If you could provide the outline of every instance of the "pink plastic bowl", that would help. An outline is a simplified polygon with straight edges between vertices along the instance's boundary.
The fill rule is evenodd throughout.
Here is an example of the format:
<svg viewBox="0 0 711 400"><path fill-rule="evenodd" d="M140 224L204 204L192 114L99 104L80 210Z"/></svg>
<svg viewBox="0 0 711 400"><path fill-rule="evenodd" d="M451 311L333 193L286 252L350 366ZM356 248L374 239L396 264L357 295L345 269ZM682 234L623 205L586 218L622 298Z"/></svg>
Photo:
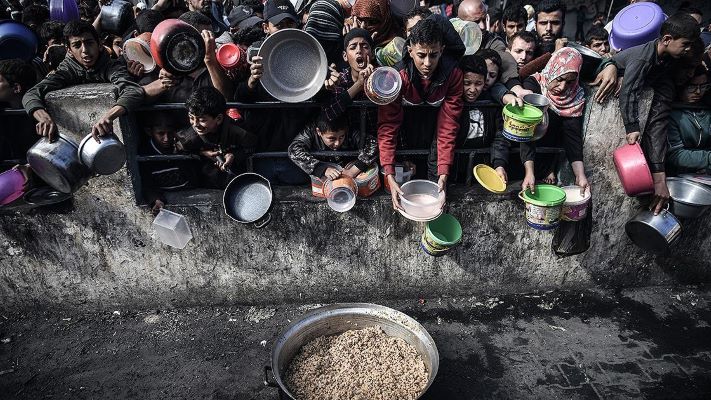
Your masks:
<svg viewBox="0 0 711 400"><path fill-rule="evenodd" d="M18 170L11 169L0 174L0 205L6 205L17 199L23 195L23 187L25 183L24 175Z"/></svg>
<svg viewBox="0 0 711 400"><path fill-rule="evenodd" d="M652 176L640 144L636 143L632 145L626 144L614 151L613 156L614 163L621 183L626 194L631 197L646 194L653 193L654 189Z"/></svg>

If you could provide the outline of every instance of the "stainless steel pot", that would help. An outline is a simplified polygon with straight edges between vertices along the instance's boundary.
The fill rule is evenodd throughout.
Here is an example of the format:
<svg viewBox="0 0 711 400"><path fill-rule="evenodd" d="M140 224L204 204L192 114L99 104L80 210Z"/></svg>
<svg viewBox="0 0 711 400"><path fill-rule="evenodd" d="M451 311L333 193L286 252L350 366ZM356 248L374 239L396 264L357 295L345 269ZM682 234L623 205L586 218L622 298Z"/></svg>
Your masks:
<svg viewBox="0 0 711 400"><path fill-rule="evenodd" d="M111 33L121 35L127 30L134 21L134 15L132 3L122 0L112 0L111 2L101 7L101 17L100 22L102 31Z"/></svg>
<svg viewBox="0 0 711 400"><path fill-rule="evenodd" d="M682 228L680 222L671 212L664 210L655 216L651 211L646 210L641 212L631 219L625 225L625 230L629 238L639 247L649 252L656 254L662 254L668 251L673 243L677 240L681 233Z"/></svg>
<svg viewBox="0 0 711 400"><path fill-rule="evenodd" d="M226 188L223 195L223 204L226 214L235 221L245 224L254 223L255 228L262 228L268 224L271 220L271 213L269 212L272 204L273 195L270 183L265 177L256 173L244 173L232 179Z"/></svg>
<svg viewBox="0 0 711 400"><path fill-rule="evenodd" d="M439 354L433 339L421 324L412 318L401 312L384 306L366 303L342 303L319 308L312 311L299 320L292 323L281 332L272 349L271 362L271 367L265 367L265 385L280 388L289 398L294 399L294 395L284 383L286 372L292 359L304 345L320 336L337 334L353 329L360 329L376 326L381 327L386 334L394 337L401 338L414 347L423 359L428 372L428 383L420 396L425 393L435 379L439 365Z"/></svg>
<svg viewBox="0 0 711 400"><path fill-rule="evenodd" d="M669 177L666 181L672 199L670 203L670 209L678 218L689 219L698 218L708 210L711 206L711 189L705 185L697 183L687 179L674 177Z"/></svg>
<svg viewBox="0 0 711 400"><path fill-rule="evenodd" d="M91 171L79 161L78 150L78 145L71 139L59 133L58 138L54 143L44 138L37 141L27 152L27 161L34 172L51 187L63 193L74 193L90 179L91 175Z"/></svg>
<svg viewBox="0 0 711 400"><path fill-rule="evenodd" d="M541 110L543 114L543 118L539 124L535 127L533 139L531 140L535 141L540 139L544 137L547 131L549 124L549 120L548 111L550 104L550 102L546 96L540 94L532 93L524 96L523 99L524 103L531 105Z"/></svg>
<svg viewBox="0 0 711 400"><path fill-rule="evenodd" d="M100 175L109 175L114 173L121 169L126 160L126 154L124 145L115 134L112 134L100 137L100 142L95 141L90 133L79 143L78 154L81 162L86 166L94 173Z"/></svg>

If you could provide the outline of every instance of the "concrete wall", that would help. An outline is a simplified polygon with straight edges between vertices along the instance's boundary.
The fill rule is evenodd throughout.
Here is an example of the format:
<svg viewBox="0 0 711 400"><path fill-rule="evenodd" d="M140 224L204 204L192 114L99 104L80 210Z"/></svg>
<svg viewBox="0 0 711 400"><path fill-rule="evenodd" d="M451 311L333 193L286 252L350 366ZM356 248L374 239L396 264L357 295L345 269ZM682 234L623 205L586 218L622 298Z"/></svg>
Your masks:
<svg viewBox="0 0 711 400"><path fill-rule="evenodd" d="M0 307L15 310L34 306L68 308L155 307L190 305L339 301L420 296L463 295L603 286L628 286L710 281L711 240L708 235L709 217L684 225L684 235L670 257L653 257L637 249L624 234L623 225L640 207L638 201L624 196L611 161L611 151L622 143L624 134L616 103L590 106L586 129L586 159L594 197L594 224L590 249L584 254L560 259L551 252L552 233L535 231L524 224L522 202L515 197L516 187L503 197L490 194L477 187L453 189L448 198L449 211L463 223L465 242L448 256L436 259L424 255L417 246L424 225L408 221L392 210L389 198L383 195L358 202L352 211L341 215L330 210L325 203L314 200L307 191L277 190L272 223L260 231L234 222L224 215L219 192L203 193L182 200L185 205L168 207L187 216L195 238L182 251L160 244L151 228L152 215L136 205L126 168L111 177L97 177L76 194L72 207L61 212L41 210L0 216ZM81 87L51 95L50 110L63 130L88 133L88 126L110 105L112 93L107 87ZM132 131L125 129L119 133L130 145Z"/></svg>

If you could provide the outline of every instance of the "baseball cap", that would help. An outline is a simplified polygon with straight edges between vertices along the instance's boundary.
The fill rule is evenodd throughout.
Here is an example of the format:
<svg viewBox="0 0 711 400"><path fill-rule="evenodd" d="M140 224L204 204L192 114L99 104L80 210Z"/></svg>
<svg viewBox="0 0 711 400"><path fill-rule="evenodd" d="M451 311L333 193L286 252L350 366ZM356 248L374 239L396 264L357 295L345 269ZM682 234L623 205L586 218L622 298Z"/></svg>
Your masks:
<svg viewBox="0 0 711 400"><path fill-rule="evenodd" d="M253 26L258 23L262 22L262 19L255 15L251 7L242 5L241 5L234 8L227 17L230 27L237 27L240 29L242 29Z"/></svg>
<svg viewBox="0 0 711 400"><path fill-rule="evenodd" d="M293 5L289 0L267 0L265 4L264 13L264 19L275 25L277 25L285 19L288 18L296 22L299 20Z"/></svg>

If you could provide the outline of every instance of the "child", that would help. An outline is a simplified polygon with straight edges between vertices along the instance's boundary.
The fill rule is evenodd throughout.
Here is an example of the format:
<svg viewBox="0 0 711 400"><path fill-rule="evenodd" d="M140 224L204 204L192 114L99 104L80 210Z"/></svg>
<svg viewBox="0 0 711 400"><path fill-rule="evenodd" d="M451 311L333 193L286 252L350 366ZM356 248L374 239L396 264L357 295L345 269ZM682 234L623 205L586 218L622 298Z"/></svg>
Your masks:
<svg viewBox="0 0 711 400"><path fill-rule="evenodd" d="M207 161L203 164L202 172L207 181L207 187L224 188L230 179L229 171L233 173L246 171L246 161L256 145L256 140L255 136L234 124L231 119L225 118L226 106L225 99L218 90L212 87L203 87L196 90L190 95L185 104L188 111L188 115L191 126L178 133L178 150L202 156Z"/></svg>
<svg viewBox="0 0 711 400"><path fill-rule="evenodd" d="M653 176L654 186L654 197L650 206L657 215L668 202L670 195L667 186L664 166L667 149L667 130L672 101L675 97L675 87L672 76L674 71L678 66L677 60L690 51L693 43L700 35L695 19L686 13L677 13L665 21L662 25L659 38L642 45L624 50L613 57L614 62L624 70L624 77L619 97L619 102L627 136L627 142L632 145L640 139L639 108L639 98L641 90L646 86L651 86L655 91L641 144Z"/></svg>
<svg viewBox="0 0 711 400"><path fill-rule="evenodd" d="M398 98L394 102L378 108L378 139L381 161L391 192L394 209L400 209L398 194L400 190L394 175L395 151L399 143L406 143L409 148L431 148L428 163L428 179L437 180L440 190L444 191L454 158L454 151L463 105L463 75L457 64L457 59L443 53L445 45L443 31L435 20L427 18L418 22L413 28L408 39L408 50L404 56L400 73L403 84ZM421 104L426 103L434 106L431 110L419 108L402 109L404 101L410 104ZM461 38L454 44L462 45Z"/></svg>
<svg viewBox="0 0 711 400"><path fill-rule="evenodd" d="M325 114L321 114L314 124L310 124L299 134L295 138L288 149L289 158L307 174L329 179L336 179L342 174L353 178L370 168L376 160L377 146L376 139L371 135L364 135L360 141L361 136L356 129L349 133L348 120L344 114L330 121ZM343 162L342 157L317 157L312 155L311 151L327 151L329 150L359 150L359 155L351 167L342 171L326 165L326 162L339 164Z"/></svg>
<svg viewBox="0 0 711 400"><path fill-rule="evenodd" d="M585 42L586 46L597 53L603 57L610 57L609 33L603 28L599 26L593 26L587 33Z"/></svg>
<svg viewBox="0 0 711 400"><path fill-rule="evenodd" d="M483 92L487 92L495 85L499 78L499 73L501 66L502 61L499 53L494 50L488 49L481 49L474 54L484 59L487 67L487 74L484 87L483 88Z"/></svg>
<svg viewBox="0 0 711 400"><path fill-rule="evenodd" d="M473 103L477 101L484 90L488 73L488 69L484 59L475 55L468 55L461 58L459 66L463 73L463 98L465 103ZM457 148L479 148L487 145L485 132L484 115L479 109L473 107L462 112L460 119L460 126L457 144Z"/></svg>
<svg viewBox="0 0 711 400"><path fill-rule="evenodd" d="M158 212L167 202L163 192L191 189L197 180L193 172L194 168L191 161L149 161L140 163L140 170L142 182L144 199L154 213ZM146 113L139 118L139 123L146 135L145 140L139 146L139 153L143 156L172 155L177 153L176 144L176 132L182 118L170 112Z"/></svg>

